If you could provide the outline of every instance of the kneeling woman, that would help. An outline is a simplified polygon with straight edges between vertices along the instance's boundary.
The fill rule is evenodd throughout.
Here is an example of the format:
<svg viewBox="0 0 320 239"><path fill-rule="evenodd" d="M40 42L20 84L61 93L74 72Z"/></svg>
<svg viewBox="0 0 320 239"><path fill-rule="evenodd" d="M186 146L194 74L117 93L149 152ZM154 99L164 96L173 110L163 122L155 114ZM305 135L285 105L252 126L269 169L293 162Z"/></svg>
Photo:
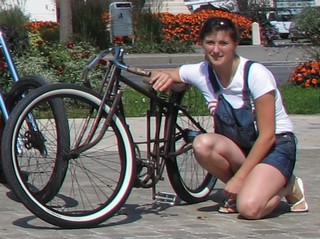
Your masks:
<svg viewBox="0 0 320 239"><path fill-rule="evenodd" d="M235 143L233 139L217 133L209 133L200 135L195 138L193 145L197 160L203 167L226 184L224 190L227 199L225 204L220 207L219 211L223 213L233 213L238 212L247 219L259 219L268 216L278 205L284 196L290 205L290 211L295 212L308 211L308 206L304 196L303 184L301 179L293 175L296 158L296 144L292 124L286 112L273 75L267 68L258 63L253 63L249 70L248 83L254 110L258 135L253 145L248 148ZM172 84L182 82L195 85L203 94L214 117L220 93L234 108L239 108L243 105L244 69L247 59L236 54L239 38L238 32L234 24L229 19L221 18L209 18L205 22L200 32L200 36L205 56L205 61L195 64L184 65L176 69L154 71L150 81L155 90L164 91L169 89ZM220 92L215 92L209 76L214 75L220 88Z"/></svg>

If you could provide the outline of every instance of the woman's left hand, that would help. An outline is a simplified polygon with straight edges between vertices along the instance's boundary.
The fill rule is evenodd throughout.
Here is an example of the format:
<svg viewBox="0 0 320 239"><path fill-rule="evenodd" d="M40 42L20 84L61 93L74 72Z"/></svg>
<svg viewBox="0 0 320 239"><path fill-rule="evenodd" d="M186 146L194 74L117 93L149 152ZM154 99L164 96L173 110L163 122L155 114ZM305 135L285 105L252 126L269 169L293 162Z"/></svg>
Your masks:
<svg viewBox="0 0 320 239"><path fill-rule="evenodd" d="M240 179L235 177L232 177L226 184L225 189L224 187L224 192L227 197L230 198L234 197L239 194L241 188L243 183L243 180Z"/></svg>

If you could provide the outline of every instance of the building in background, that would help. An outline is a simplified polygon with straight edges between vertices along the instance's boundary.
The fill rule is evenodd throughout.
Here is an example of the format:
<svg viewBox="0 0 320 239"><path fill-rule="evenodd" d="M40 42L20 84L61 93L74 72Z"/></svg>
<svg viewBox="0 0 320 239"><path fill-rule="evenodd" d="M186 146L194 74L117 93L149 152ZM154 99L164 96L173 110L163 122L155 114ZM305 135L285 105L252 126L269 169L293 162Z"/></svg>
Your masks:
<svg viewBox="0 0 320 239"><path fill-rule="evenodd" d="M52 21L56 22L57 20L57 8L56 4L57 0L9 0L5 1L0 1L0 9L9 9L13 7L18 7L23 11L25 15L29 17L31 21Z"/></svg>
<svg viewBox="0 0 320 239"><path fill-rule="evenodd" d="M42 1L36 0L26 0L25 2L24 11L30 18L31 21L51 21L56 22L57 20L57 14L56 1L54 0L40 0Z"/></svg>
<svg viewBox="0 0 320 239"><path fill-rule="evenodd" d="M277 11L277 15L295 15L299 13L306 7L313 7L316 5L316 1L314 0L275 0L273 8L274 6L276 13Z"/></svg>
<svg viewBox="0 0 320 239"><path fill-rule="evenodd" d="M164 1L158 0L145 0L144 9L145 10L158 13L161 12L168 12L173 14L177 14L181 13L186 14L190 13L190 12L187 6L185 5L184 0L162 0Z"/></svg>
<svg viewBox="0 0 320 239"><path fill-rule="evenodd" d="M167 12L175 14L180 13L190 13L196 10L201 9L219 8L233 12L238 12L238 6L236 0L162 0L164 1L156 0L146 0L144 7L145 9L149 9L153 12ZM296 14L300 12L304 7L309 6L320 6L320 0L269 0L269 5L270 8L278 9L279 14L286 14L285 12L292 14ZM263 4L268 3L268 1L264 0L257 0L255 1L258 5L260 1Z"/></svg>
<svg viewBox="0 0 320 239"><path fill-rule="evenodd" d="M210 6L212 9L216 8L225 10L233 12L237 12L238 11L238 7L237 2L236 0L184 0L185 5L186 5L191 12L192 12L198 9L205 8L210 9Z"/></svg>

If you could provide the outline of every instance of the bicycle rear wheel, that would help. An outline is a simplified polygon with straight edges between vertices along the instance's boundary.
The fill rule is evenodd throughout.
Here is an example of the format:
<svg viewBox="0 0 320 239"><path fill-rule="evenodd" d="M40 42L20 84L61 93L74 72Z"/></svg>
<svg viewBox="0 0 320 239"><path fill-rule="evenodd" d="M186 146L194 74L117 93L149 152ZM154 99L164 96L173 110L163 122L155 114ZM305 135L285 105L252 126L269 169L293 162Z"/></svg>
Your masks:
<svg viewBox="0 0 320 239"><path fill-rule="evenodd" d="M194 155L192 147L192 142L195 136L202 133L213 131L213 119L209 112L201 93L196 88L192 87L186 90L183 95L181 94L176 97L178 97L177 102L180 102L191 116L194 122L181 111L172 112L169 117L169 121L174 122L171 133L172 139L170 144L171 148L170 152L177 154L166 161L166 167L170 183L180 199L190 204L199 202L205 200L212 190L217 180L217 178L209 173L199 165Z"/></svg>
<svg viewBox="0 0 320 239"><path fill-rule="evenodd" d="M80 228L96 226L116 213L123 204L131 191L134 179L135 167L135 162L133 157L132 140L126 126L120 118L115 115L110 120L107 129L103 130L103 125L106 121L110 108L106 105L102 106L103 116L90 138L90 130L101 102L99 95L84 87L73 85L59 85L47 86L32 92L15 108L10 119L11 125L5 128L7 138L5 143L9 146L5 153L14 160L6 160L5 170L10 172L13 187L23 204L38 217L51 224L66 228ZM50 102L57 100L63 101L65 110L68 120L68 129L70 137L70 149L64 151L63 159L69 163L64 180L61 185L58 193L48 202L41 201L35 196L19 175L20 169L19 160L16 154L15 146L17 137L22 129L23 123L30 112L36 114L38 121L56 117L47 107ZM54 138L65 137L64 133L53 135L44 128L40 128L44 137ZM90 142L97 140L93 145L78 151L78 145L86 147L86 139ZM57 127L53 123L52 128Z"/></svg>
<svg viewBox="0 0 320 239"><path fill-rule="evenodd" d="M25 126L23 135L20 131L19 142L16 143L18 152L16 156L19 158L19 163L20 171L23 176L23 179L27 181L30 189L39 200L48 201L59 191L59 185L63 180L67 165L67 161L60 160L62 151L62 147L69 147L68 137L61 138L56 143L56 145L60 145L60 148L56 147L56 158L47 158L47 151L48 143L44 142L41 133L37 132L37 123L31 113L24 123ZM13 109L27 94L40 87L49 84L49 82L43 78L38 76L26 76L16 81L6 96L5 101L9 114ZM64 114L62 102L56 101L52 101L49 106L54 113L59 116L58 120L57 135L61 132L68 134L66 117L64 117ZM26 139L27 134L29 138L29 143L24 145L21 142ZM2 131L1 134L5 138L9 137ZM4 170L4 175L6 179L8 172ZM4 160L12 160L5 157ZM51 153L53 149L51 146ZM30 150L32 148L35 150Z"/></svg>

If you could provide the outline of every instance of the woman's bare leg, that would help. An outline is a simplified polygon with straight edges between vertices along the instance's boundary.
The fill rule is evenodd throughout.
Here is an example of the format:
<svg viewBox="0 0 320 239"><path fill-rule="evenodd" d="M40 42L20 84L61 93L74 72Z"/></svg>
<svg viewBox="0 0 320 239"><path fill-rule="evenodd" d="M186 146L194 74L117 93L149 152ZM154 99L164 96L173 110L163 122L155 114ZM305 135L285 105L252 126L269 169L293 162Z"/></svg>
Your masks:
<svg viewBox="0 0 320 239"><path fill-rule="evenodd" d="M286 182L284 176L277 169L270 165L266 164L258 164L247 177L240 192L237 196L237 209L242 216L248 219L258 219L263 218L270 214L278 205L283 197L289 193L291 189L288 187L284 187ZM196 158L201 166L221 180L222 182L227 183L232 178L234 174L241 166L245 159L243 152L229 139L223 136L216 134L203 134L196 137L193 144Z"/></svg>
<svg viewBox="0 0 320 239"><path fill-rule="evenodd" d="M278 205L283 197L288 193L289 189L285 185L286 181L284 176L274 167L270 165L261 163L257 165L250 173L245 180L240 192L237 198L237 207L239 214L248 219L258 219L263 218L269 215Z"/></svg>
<svg viewBox="0 0 320 239"><path fill-rule="evenodd" d="M210 133L206 134L202 134L196 137L193 143L194 152L198 162L202 167L225 183L229 181L237 170L240 168L245 159L244 154L234 142L227 138L218 134Z"/></svg>

